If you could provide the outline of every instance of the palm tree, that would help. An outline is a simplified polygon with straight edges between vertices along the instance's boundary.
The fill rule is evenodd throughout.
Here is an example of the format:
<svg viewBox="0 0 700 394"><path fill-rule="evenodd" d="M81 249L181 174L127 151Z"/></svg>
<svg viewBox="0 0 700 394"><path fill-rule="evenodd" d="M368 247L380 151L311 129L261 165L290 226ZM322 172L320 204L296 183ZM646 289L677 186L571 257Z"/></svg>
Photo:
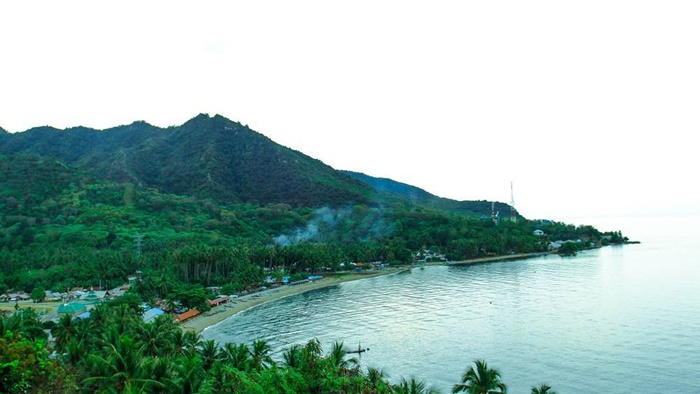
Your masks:
<svg viewBox="0 0 700 394"><path fill-rule="evenodd" d="M358 362L356 358L344 359L347 355L347 351L344 349L343 342L335 342L328 356L329 360L339 373L345 372L351 365L357 365Z"/></svg>
<svg viewBox="0 0 700 394"><path fill-rule="evenodd" d="M531 390L531 394L558 394L554 391L550 391L552 388L546 384L542 384L538 387L534 385Z"/></svg>
<svg viewBox="0 0 700 394"><path fill-rule="evenodd" d="M184 341L183 351L190 353L188 354L193 354L202 341L201 335L192 331L186 331L183 335L183 343Z"/></svg>
<svg viewBox="0 0 700 394"><path fill-rule="evenodd" d="M432 387L427 386L424 381L418 381L412 377L408 381L405 377L398 385L394 386L395 393L400 394L437 394L440 392L438 390Z"/></svg>
<svg viewBox="0 0 700 394"><path fill-rule="evenodd" d="M163 357L155 359L147 367L147 375L158 383L149 389L154 393L163 393L174 392L179 388L176 383L174 376L173 365L170 359Z"/></svg>
<svg viewBox="0 0 700 394"><path fill-rule="evenodd" d="M175 381L183 394L190 394L197 393L199 390L203 381L205 374L200 358L195 353L190 355L185 355L178 358L175 364Z"/></svg>
<svg viewBox="0 0 700 394"><path fill-rule="evenodd" d="M283 356L284 364L285 365L290 368L297 368L301 367L302 363L302 346L295 344L290 347L290 348L283 352Z"/></svg>
<svg viewBox="0 0 700 394"><path fill-rule="evenodd" d="M154 324L145 324L140 326L139 327L140 335L143 351L146 356L157 356L162 353L162 348L167 348L169 340L166 336L167 333Z"/></svg>
<svg viewBox="0 0 700 394"><path fill-rule="evenodd" d="M199 354L202 361L204 370L208 371L219 357L219 347L215 340L208 340L201 343L199 347L200 351Z"/></svg>
<svg viewBox="0 0 700 394"><path fill-rule="evenodd" d="M60 318L58 323L53 330L53 334L55 339L55 345L57 350L62 351L70 340L74 338L77 334L77 330L76 325L73 320L73 316L69 314L65 314Z"/></svg>
<svg viewBox="0 0 700 394"><path fill-rule="evenodd" d="M465 371L462 377L461 384L457 384L453 386L452 393L456 393L463 392L471 394L486 394L507 393L507 388L505 384L501 382L500 372L498 370L489 368L485 360L475 360L475 365Z"/></svg>
<svg viewBox="0 0 700 394"><path fill-rule="evenodd" d="M240 344L226 343L223 348L221 358L223 362L240 371L248 371L250 364L250 350L246 344Z"/></svg>
<svg viewBox="0 0 700 394"><path fill-rule="evenodd" d="M116 344L106 343L104 347L105 355L90 354L88 358L92 370L89 377L83 381L86 390L104 392L127 392L145 390L159 385L158 382L147 376L151 359L143 357L143 353L133 339L124 336Z"/></svg>
<svg viewBox="0 0 700 394"><path fill-rule="evenodd" d="M268 368L273 364L273 360L270 356L271 348L269 344L263 339L258 339L253 342L252 348L250 353L251 357L251 369L259 371Z"/></svg>
<svg viewBox="0 0 700 394"><path fill-rule="evenodd" d="M371 392L378 392L380 389L380 387L385 387L386 385L384 381L385 375L384 371L376 368L368 367L367 370L366 379L371 390L374 390Z"/></svg>

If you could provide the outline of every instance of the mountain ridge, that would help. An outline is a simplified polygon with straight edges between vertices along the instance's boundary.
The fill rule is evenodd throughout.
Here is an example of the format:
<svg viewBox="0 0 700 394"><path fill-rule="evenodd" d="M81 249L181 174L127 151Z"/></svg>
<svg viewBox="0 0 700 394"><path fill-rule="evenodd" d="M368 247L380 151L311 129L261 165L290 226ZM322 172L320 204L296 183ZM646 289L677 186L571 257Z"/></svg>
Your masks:
<svg viewBox="0 0 700 394"><path fill-rule="evenodd" d="M283 203L298 207L345 206L354 204L379 205L401 201L405 204L420 203L432 208L479 215L490 214L490 204L484 201L456 201L435 196L417 187L387 179L377 178L351 171L336 170L317 159L276 143L268 137L241 124L219 115L199 114L181 125L164 128L154 126L144 121L99 130L81 126L59 129L49 126L34 127L23 132L0 134L0 154L33 154L55 158L109 181L127 182L169 193L212 199L228 204L235 203L269 204ZM503 211L507 205L499 202Z"/></svg>
<svg viewBox="0 0 700 394"><path fill-rule="evenodd" d="M9 134L0 141L0 154L27 153L53 157L112 181L129 182L142 186L155 188L166 192L213 199L228 203L244 202L262 204L283 202L296 206L342 205L351 202L370 204L373 192L370 187L306 155L275 143L267 137L220 115L211 116L200 114L181 125L163 129L143 122L101 130L79 127L62 130L49 127L32 128L24 132Z"/></svg>

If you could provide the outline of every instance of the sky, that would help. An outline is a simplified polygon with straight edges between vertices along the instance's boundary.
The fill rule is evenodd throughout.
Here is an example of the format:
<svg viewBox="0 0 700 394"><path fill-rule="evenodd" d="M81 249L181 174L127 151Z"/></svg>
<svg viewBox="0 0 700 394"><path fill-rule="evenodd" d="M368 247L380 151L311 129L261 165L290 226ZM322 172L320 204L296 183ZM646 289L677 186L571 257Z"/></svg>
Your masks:
<svg viewBox="0 0 700 394"><path fill-rule="evenodd" d="M414 185L439 196L460 200L511 201L511 181L516 209L527 218L548 218L590 224L590 217L700 213L697 141L700 121L700 4L696 1L359 1L347 2L321 1L147 1L28 1L0 3L0 127L15 133L37 126L107 128L140 120L163 127L181 124L200 113L219 114L249 126L278 143L304 153L338 169L357 171Z"/></svg>

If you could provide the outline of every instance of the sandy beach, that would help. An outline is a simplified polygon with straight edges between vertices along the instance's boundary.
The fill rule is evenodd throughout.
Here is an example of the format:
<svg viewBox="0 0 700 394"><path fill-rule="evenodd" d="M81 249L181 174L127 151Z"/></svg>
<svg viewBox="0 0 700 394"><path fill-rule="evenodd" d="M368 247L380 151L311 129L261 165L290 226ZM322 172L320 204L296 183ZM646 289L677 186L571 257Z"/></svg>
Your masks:
<svg viewBox="0 0 700 394"><path fill-rule="evenodd" d="M181 326L183 330L193 331L199 333L208 327L216 324L235 314L257 305L284 297L301 293L350 281L398 273L403 271L410 270L413 266L408 267L390 268L380 271L371 271L360 273L352 273L332 275L316 281L294 286L285 286L267 290L239 297L231 301L226 305L214 307L209 311L184 322ZM446 263L442 262L436 263L429 263L426 265L463 265L478 264L514 260L521 260L542 255L547 253L534 253L530 254L521 254L487 257Z"/></svg>
<svg viewBox="0 0 700 394"><path fill-rule="evenodd" d="M215 307L208 311L184 322L181 326L183 330L193 331L199 333L208 327L216 324L235 314L257 305L284 297L339 284L351 281L398 273L412 268L410 267L403 267L401 268L389 268L384 270L359 273L338 274L326 277L312 282L291 286L284 286L266 290L232 299L228 304Z"/></svg>
<svg viewBox="0 0 700 394"><path fill-rule="evenodd" d="M215 307L208 311L184 322L181 326L182 329L199 333L208 327L216 324L235 314L257 305L284 297L289 296L346 282L399 273L413 268L413 265L376 271L368 271L360 273L350 273L334 274L315 281L293 286L285 286L269 289L232 299L228 304ZM488 257L452 262L427 263L426 265L463 265L478 264L512 260L520 260L542 255L547 253L535 253L531 254L522 254ZM29 301L24 301L19 303L22 308L30 307L42 312L47 318L54 317L56 309L60 304L59 302L51 302L33 303ZM0 304L0 309L5 309L10 314L14 308L14 303Z"/></svg>

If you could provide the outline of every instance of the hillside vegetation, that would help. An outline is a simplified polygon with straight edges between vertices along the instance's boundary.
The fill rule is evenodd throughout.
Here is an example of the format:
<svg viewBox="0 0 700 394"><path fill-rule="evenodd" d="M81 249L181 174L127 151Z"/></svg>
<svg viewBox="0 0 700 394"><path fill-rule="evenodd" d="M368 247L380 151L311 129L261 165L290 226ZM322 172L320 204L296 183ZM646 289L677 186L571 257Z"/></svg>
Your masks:
<svg viewBox="0 0 700 394"><path fill-rule="evenodd" d="M593 227L576 227L557 223L521 220L515 223L503 220L496 226L490 218L491 204L485 201L460 202L439 198L412 186L355 173L338 172L317 160L281 146L242 125L219 116L199 115L181 126L162 129L140 122L101 131L81 127L64 130L42 127L15 134L0 133L0 288L30 291L37 288L59 291L78 286L116 287L137 270L143 273L142 297L170 297L174 291L200 286L228 285L230 290L241 290L260 282L272 272L300 275L338 270L347 263L378 261L401 265L436 254L452 260L508 254L546 251L550 239L583 239L582 245L611 241ZM157 289L155 283L168 280L170 290ZM538 227L545 231L545 237L532 234ZM496 208L503 212L510 208L500 202Z"/></svg>
<svg viewBox="0 0 700 394"><path fill-rule="evenodd" d="M119 287L132 275L138 276L127 294L92 309L88 319L76 319L66 313L59 321L42 322L34 310L18 308L11 316L0 316L0 392L21 393L35 392L286 393L395 393L434 392L426 383L412 378L391 383L381 370L358 368L340 343L324 352L317 340L285 349L282 362L272 361L270 345L259 339L252 344L217 344L180 329L168 314L147 323L142 320L143 302L174 312L189 309L208 310L207 300L219 295L258 289L268 278L279 283L283 275L295 280L346 270L358 263L410 264L417 261L450 260L546 251L551 240L575 240L561 246L569 254L583 247L624 241L621 233L602 233L590 226L579 227L548 221L531 221L519 216L517 222L491 220L491 203L484 201L455 201L437 197L413 186L357 173L337 171L319 161L279 145L241 125L218 116L201 115L180 126L163 129L139 122L102 131L79 127L65 130L42 127L11 135L0 128L0 290L26 291L35 300L43 299L46 289L61 293L76 287ZM477 359L454 384L453 392L506 392L499 374ZM531 392L549 393L549 386L542 385ZM498 202L495 209L507 213L510 207ZM49 345L45 329L50 329L55 342ZM471 376L489 377L486 382Z"/></svg>

